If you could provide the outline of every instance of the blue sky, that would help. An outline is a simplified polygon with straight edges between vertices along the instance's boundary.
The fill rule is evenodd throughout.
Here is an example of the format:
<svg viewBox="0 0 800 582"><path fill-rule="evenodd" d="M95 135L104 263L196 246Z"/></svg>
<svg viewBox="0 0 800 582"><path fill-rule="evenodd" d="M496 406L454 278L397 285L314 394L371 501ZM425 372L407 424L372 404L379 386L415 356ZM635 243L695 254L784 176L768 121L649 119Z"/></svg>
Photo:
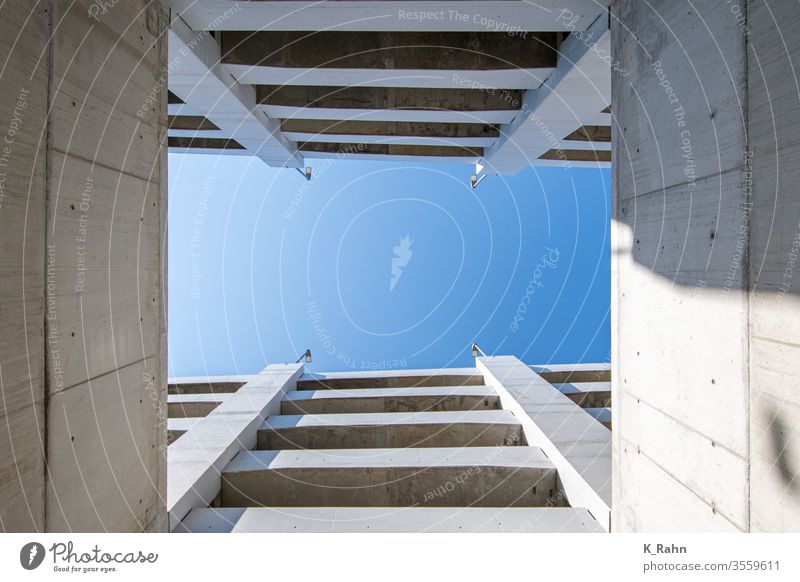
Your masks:
<svg viewBox="0 0 800 582"><path fill-rule="evenodd" d="M310 183L294 170L271 168L252 157L169 154L169 376L256 373L270 363L294 361L307 347L313 351L312 371L471 366L470 344L475 339L487 354L514 355L530 364L608 361L610 341L610 171L586 169L528 168L511 177L486 177L474 191L467 185L473 166L333 160L311 161L315 173Z"/></svg>

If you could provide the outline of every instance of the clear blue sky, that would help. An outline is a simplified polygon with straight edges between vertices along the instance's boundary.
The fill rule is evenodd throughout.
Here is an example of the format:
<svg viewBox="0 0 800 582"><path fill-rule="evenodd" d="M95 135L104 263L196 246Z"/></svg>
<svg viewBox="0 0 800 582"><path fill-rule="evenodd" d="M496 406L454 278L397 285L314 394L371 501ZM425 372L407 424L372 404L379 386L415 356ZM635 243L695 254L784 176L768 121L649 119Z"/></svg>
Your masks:
<svg viewBox="0 0 800 582"><path fill-rule="evenodd" d="M488 354L513 354L529 364L608 361L610 341L610 171L589 169L527 168L514 177L488 177L474 190L467 185L473 166L325 160L313 161L314 178L308 183L294 170L270 168L254 157L169 154L169 376L256 373L270 363L294 361L307 347L313 351L312 371L362 370L384 367L429 368L471 366L470 344L475 339Z"/></svg>

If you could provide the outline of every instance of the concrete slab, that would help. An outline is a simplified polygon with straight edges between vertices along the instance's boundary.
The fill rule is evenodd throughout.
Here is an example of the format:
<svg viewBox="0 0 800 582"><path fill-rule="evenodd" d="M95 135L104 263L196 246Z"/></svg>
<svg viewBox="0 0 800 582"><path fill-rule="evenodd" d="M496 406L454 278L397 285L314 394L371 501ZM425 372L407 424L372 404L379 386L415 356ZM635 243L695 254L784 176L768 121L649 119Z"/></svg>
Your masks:
<svg viewBox="0 0 800 582"><path fill-rule="evenodd" d="M509 446L523 444L521 423L508 411L502 410L467 411L371 413L306 415L282 415L269 417L259 430L257 443L258 449L324 449L426 447Z"/></svg>
<svg viewBox="0 0 800 582"><path fill-rule="evenodd" d="M360 507L395 506L440 506L527 507L560 504L556 491L556 469L539 448L531 447L468 447L453 448L357 449L285 451L242 451L228 464L222 474L221 502L227 507L278 506L337 506Z"/></svg>
<svg viewBox="0 0 800 582"><path fill-rule="evenodd" d="M202 508L191 511L175 531L189 533L429 533L603 533L602 529L586 509L553 507L533 508L456 508L418 507L387 508L337 507L314 507L288 508L252 507L248 508Z"/></svg>
<svg viewBox="0 0 800 582"><path fill-rule="evenodd" d="M321 414L344 413L444 411L461 410L480 410L499 409L499 398L493 389L483 386L434 387L340 390L304 390L288 392L281 406L281 414Z"/></svg>

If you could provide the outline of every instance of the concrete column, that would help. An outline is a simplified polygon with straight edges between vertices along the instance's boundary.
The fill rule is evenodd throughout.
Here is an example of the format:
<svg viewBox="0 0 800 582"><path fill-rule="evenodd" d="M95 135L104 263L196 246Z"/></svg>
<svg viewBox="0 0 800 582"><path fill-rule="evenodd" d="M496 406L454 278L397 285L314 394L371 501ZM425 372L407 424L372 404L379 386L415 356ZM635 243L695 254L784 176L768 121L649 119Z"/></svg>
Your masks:
<svg viewBox="0 0 800 582"><path fill-rule="evenodd" d="M21 128L9 154L14 168L7 181L0 216L4 256L2 260L2 365L4 410L0 515L5 530L92 531L166 531L166 325L162 251L165 247L166 187L166 39L167 13L158 2L132 1L99 10L97 2L55 0L34 5L19 3L1 9L2 42L9 61L2 74L2 115L11 122L15 104L23 101Z"/></svg>
<svg viewBox="0 0 800 582"><path fill-rule="evenodd" d="M729 531L796 530L800 525L800 406L800 332L795 261L800 250L796 131L800 117L796 76L789 59L800 46L795 34L800 18L795 6L787 2L678 2L653 4L619 0L612 5L612 81L613 139L612 333L614 446L613 530L620 531Z"/></svg>

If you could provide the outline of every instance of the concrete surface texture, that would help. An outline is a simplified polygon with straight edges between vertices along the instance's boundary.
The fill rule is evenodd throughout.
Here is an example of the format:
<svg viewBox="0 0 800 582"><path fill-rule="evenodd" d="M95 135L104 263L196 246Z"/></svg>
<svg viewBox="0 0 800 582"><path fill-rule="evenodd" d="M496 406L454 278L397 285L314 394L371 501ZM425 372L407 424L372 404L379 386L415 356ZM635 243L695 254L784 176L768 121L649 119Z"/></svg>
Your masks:
<svg viewBox="0 0 800 582"><path fill-rule="evenodd" d="M614 443L614 531L797 531L800 527L800 413L800 332L796 261L800 240L796 128L800 118L795 57L800 49L796 31L800 18L796 3L776 1L673 3L652 4L619 0L612 5L612 54L630 74L613 76L612 93L615 121L613 132L612 334Z"/></svg>
<svg viewBox="0 0 800 582"><path fill-rule="evenodd" d="M141 0L119 4L100 21L89 17L90 1L6 4L2 9L0 40L5 63L2 69L2 131L6 137L2 159L4 179L0 209L0 235L3 251L0 266L2 275L0 353L3 399L0 422L8 428L0 439L0 529L15 531L165 531L166 369L162 265L166 210L166 149L161 147L166 131L167 102L159 81L165 78L167 56L163 33L170 22L162 5Z"/></svg>
<svg viewBox="0 0 800 582"><path fill-rule="evenodd" d="M201 420L171 419L175 430L186 430L170 447L170 501L172 530L197 532L294 531L607 531L607 514L601 522L574 502L581 496L562 486L575 480L568 473L580 471L588 488L595 482L579 453L560 455L542 452L571 448L591 452L587 434L533 428L554 418L537 409L535 421L526 408L508 409L515 402L509 395L520 383L504 373L504 385L496 377L500 362L522 375L517 380L538 383L555 402L542 402L543 410L563 416L579 415L585 433L608 435L609 430L516 358L482 358L493 371L481 373L481 369L417 370L300 375L300 366L278 373L272 366L228 398ZM262 376L274 381L248 418L263 418L260 424L247 423L247 434L230 428L230 401L250 402L244 395L263 384ZM610 471L609 458L601 456L595 461ZM530 445L526 435L536 433L539 442ZM504 513L507 508L528 508L524 511Z"/></svg>

